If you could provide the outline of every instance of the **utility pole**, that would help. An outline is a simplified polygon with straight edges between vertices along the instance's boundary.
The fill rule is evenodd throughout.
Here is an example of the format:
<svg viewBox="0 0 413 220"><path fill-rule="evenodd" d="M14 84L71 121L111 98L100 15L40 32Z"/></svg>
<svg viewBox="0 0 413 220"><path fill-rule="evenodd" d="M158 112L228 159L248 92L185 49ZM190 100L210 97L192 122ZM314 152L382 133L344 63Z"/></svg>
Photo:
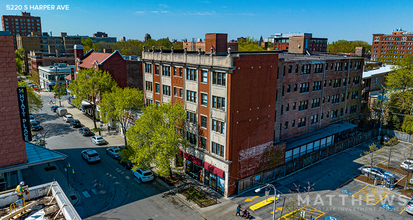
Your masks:
<svg viewBox="0 0 413 220"><path fill-rule="evenodd" d="M381 139L381 134L382 122L383 118L384 104L385 98L384 94L385 90L383 87L382 92L382 100L380 120L379 131L378 141L379 140Z"/></svg>

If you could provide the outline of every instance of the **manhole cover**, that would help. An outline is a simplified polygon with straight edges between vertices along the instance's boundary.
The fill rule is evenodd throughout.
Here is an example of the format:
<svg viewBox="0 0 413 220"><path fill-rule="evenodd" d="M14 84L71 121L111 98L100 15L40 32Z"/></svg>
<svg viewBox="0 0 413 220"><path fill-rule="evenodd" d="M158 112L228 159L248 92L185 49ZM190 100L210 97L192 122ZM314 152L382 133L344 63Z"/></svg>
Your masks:
<svg viewBox="0 0 413 220"><path fill-rule="evenodd" d="M47 171L56 170L56 167L54 166L50 166L52 167L49 167L43 168Z"/></svg>
<svg viewBox="0 0 413 220"><path fill-rule="evenodd" d="M75 195L73 195L69 197L73 200L77 199L77 196Z"/></svg>

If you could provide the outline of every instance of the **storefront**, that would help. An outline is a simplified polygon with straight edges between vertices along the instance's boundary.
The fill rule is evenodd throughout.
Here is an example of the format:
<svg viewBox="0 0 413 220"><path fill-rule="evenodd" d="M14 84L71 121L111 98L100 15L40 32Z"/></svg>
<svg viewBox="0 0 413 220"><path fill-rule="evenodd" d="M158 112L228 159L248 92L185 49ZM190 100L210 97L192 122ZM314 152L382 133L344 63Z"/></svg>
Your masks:
<svg viewBox="0 0 413 220"><path fill-rule="evenodd" d="M184 153L184 157L186 160L186 173L193 178L201 182L210 187L221 194L224 194L225 190L225 172L222 170L206 162L187 153Z"/></svg>

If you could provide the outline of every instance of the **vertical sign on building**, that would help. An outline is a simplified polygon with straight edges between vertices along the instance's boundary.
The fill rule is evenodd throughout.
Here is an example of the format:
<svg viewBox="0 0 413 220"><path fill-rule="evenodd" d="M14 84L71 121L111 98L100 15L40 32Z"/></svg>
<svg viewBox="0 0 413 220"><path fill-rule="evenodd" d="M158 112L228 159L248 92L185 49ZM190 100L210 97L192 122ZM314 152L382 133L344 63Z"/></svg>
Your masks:
<svg viewBox="0 0 413 220"><path fill-rule="evenodd" d="M26 87L18 87L18 97L19 109L21 126L22 130L23 138L24 141L32 141L31 131L30 126L29 111L28 107L27 92Z"/></svg>
<svg viewBox="0 0 413 220"><path fill-rule="evenodd" d="M73 82L75 78L74 77L74 68L71 68L71 79Z"/></svg>

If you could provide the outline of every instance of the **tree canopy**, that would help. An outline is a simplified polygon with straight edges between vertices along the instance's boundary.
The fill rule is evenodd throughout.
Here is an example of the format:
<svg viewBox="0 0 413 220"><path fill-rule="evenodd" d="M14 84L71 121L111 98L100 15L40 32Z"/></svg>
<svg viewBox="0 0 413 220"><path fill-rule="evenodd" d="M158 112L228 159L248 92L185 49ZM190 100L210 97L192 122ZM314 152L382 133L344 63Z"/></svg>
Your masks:
<svg viewBox="0 0 413 220"><path fill-rule="evenodd" d="M113 80L111 75L107 71L103 71L99 69L92 68L90 69L84 69L78 72L76 76L76 80L71 82L69 86L75 98L72 102L75 106L80 106L83 100L88 100L91 102L93 111L92 110L92 115L95 129L97 128L96 123L96 105L100 99L100 95L105 92L109 91L118 84Z"/></svg>
<svg viewBox="0 0 413 220"><path fill-rule="evenodd" d="M397 89L405 90L409 88L413 88L413 55L409 54L407 54L403 59L402 57L401 61L397 62L393 69L386 77L386 88L390 90Z"/></svg>
<svg viewBox="0 0 413 220"><path fill-rule="evenodd" d="M354 53L356 47L365 47L365 51L371 51L371 47L373 47L368 43L364 41L353 41L341 40L337 40L339 41L334 41L330 44L327 45L327 51L331 53Z"/></svg>
<svg viewBox="0 0 413 220"><path fill-rule="evenodd" d="M28 102L29 108L29 112L33 113L34 112L39 112L43 107L43 102L41 98L40 94L37 93L32 87L27 85L24 81L20 81L19 80L18 85L22 87L26 87Z"/></svg>
<svg viewBox="0 0 413 220"><path fill-rule="evenodd" d="M100 105L100 111L105 122L113 121L114 123L118 123L122 129L122 133L126 134L126 130L128 129L128 123L132 120L133 110L140 110L143 106L143 93L139 89L126 87L122 89L118 87L116 87L111 90L113 91L103 93L102 98ZM125 135L124 136L125 146L127 146L127 139Z"/></svg>
<svg viewBox="0 0 413 220"><path fill-rule="evenodd" d="M176 156L179 151L179 146L186 147L187 145L187 141L184 137L179 128L183 128L185 119L185 109L180 105L163 104L159 106L155 105L146 106L139 118L132 127L127 130L127 135L129 142L129 146L126 150L124 156L136 165L134 168L139 167L149 168L152 164L156 165L157 171L161 176L171 175L171 160Z"/></svg>
<svg viewBox="0 0 413 220"><path fill-rule="evenodd" d="M54 87L52 91L57 99L59 99L59 106L61 106L61 100L60 102L61 97L67 94L66 88L66 84L60 83L55 83Z"/></svg>
<svg viewBox="0 0 413 220"><path fill-rule="evenodd" d="M238 42L238 50L241 51L265 51L259 44L259 40L257 40L253 38L248 37L244 39L239 39Z"/></svg>
<svg viewBox="0 0 413 220"><path fill-rule="evenodd" d="M25 58L24 55L24 49L22 48L15 50L15 57L16 67L17 73L21 75L23 73L24 63Z"/></svg>

